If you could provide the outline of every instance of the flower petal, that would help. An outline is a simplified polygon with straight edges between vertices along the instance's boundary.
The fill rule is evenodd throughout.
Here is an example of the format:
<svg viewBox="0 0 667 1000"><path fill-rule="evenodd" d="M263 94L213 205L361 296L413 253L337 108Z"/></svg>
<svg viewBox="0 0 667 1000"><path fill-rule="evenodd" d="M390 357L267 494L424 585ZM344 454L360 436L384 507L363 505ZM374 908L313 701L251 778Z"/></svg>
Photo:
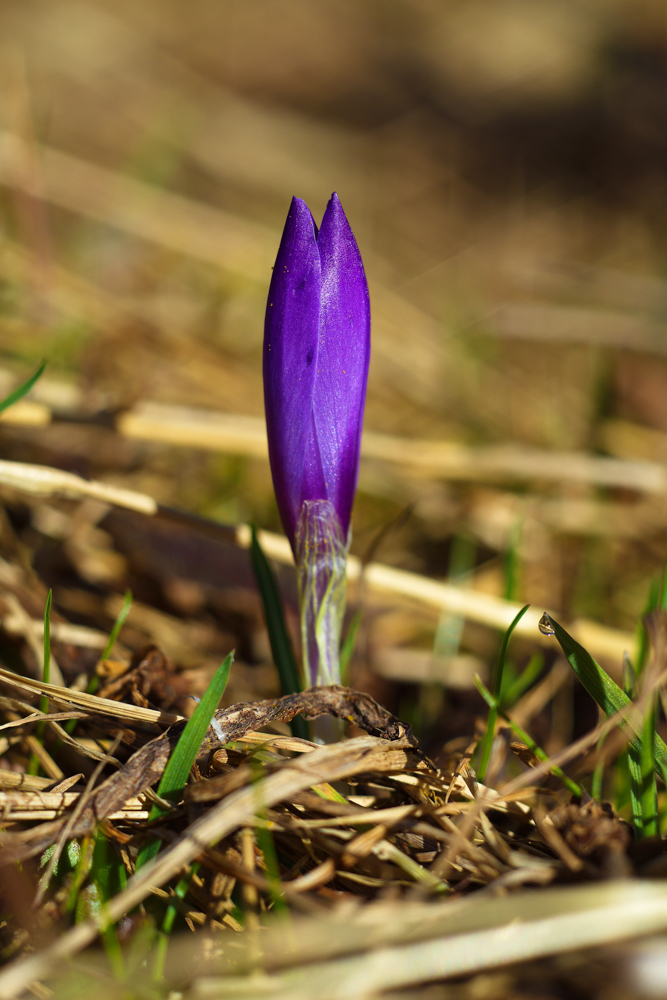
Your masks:
<svg viewBox="0 0 667 1000"><path fill-rule="evenodd" d="M297 521L302 504L304 463L311 431L312 407L318 361L318 331L320 323L321 267L317 243L317 227L304 200L293 198L285 226L270 285L265 324L263 367L265 403L270 460L275 491L283 525L293 547Z"/></svg>
<svg viewBox="0 0 667 1000"><path fill-rule="evenodd" d="M319 319L319 342L313 404L313 421L304 470L303 499L326 498L333 503L347 537L358 474L359 456L370 352L370 308L368 288L362 261L355 239L337 195L334 193L327 206L317 240L317 246L321 262L321 305Z"/></svg>

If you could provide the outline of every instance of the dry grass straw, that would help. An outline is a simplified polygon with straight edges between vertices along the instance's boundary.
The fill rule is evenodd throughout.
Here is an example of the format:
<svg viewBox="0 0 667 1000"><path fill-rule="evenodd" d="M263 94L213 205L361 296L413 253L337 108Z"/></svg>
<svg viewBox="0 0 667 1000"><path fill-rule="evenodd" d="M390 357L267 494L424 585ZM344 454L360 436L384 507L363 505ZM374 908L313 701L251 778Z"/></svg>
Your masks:
<svg viewBox="0 0 667 1000"><path fill-rule="evenodd" d="M399 594L425 604L495 628L506 629L521 608L518 604L487 594L476 592L376 563L362 565L358 559L350 557L348 561L348 578L352 583L363 576L364 584L377 591ZM149 496L98 482L89 482L73 474L47 467L0 461L0 483L39 496L89 497L150 515L173 519L176 513L162 508ZM597 657L618 659L631 646L633 639L629 634L581 619L571 626L572 634ZM292 563L292 555L286 538L259 531L259 539L268 556L281 562ZM250 527L242 525L235 529L219 527L209 522L207 530L233 540L244 548L250 547ZM517 633L540 639L537 624L542 613L542 608L527 613L517 627ZM203 527L203 521L178 512L177 519Z"/></svg>
<svg viewBox="0 0 667 1000"><path fill-rule="evenodd" d="M366 431L362 441L362 457L397 465L406 473L416 472L429 477L476 482L534 482L579 484L592 487L625 488L641 493L663 495L667 490L667 471L663 462L644 460L638 461L507 445L488 447L471 447L455 441L438 441L399 437ZM116 428L121 435L133 439L259 458L268 458L265 424L262 418L145 401L120 415L116 421ZM0 420L21 426L42 426L58 416L44 403L29 401L20 402L1 416ZM11 476L11 466L4 471L5 478ZM34 491L39 485L35 473Z"/></svg>
<svg viewBox="0 0 667 1000"><path fill-rule="evenodd" d="M107 925L118 920L196 861L226 880L226 901L236 881L252 887L254 904L266 907L277 887L250 863L255 854L235 848L237 831L267 829L284 859L278 893L294 912L318 913L318 923L301 926L297 917L274 917L275 927L258 942L247 933L221 961L192 979L193 996L207 995L215 982L222 995L306 996L315 976L324 998L365 997L392 986L413 984L572 949L617 941L667 927L667 891L640 883L616 883L490 898L500 892L526 885L547 885L575 869L594 873L623 858L627 840L621 825L595 806L566 806L557 791L539 794L534 786L557 764L578 755L600 735L600 728L553 760L532 768L499 790L478 785L468 766L442 772L419 752L405 727L365 696L332 688L271 702L237 706L219 711L203 745L213 752L198 780L188 786L177 812L161 821L157 831L167 842L158 857L139 871L92 919L75 926L33 955L14 960L0 975L0 998L16 998L33 982L53 977L64 961L89 946ZM75 787L51 791L29 777L21 787L1 793L5 828L3 850L21 857L21 846L39 842L40 823L59 816L45 828L61 845L72 834L93 790L94 775L80 790ZM350 715L369 728L397 735L390 739L367 735L322 747L300 740L256 731L269 717L291 718L295 709L275 711L282 704L303 706L308 713L330 710ZM122 737L148 721L170 721L140 708L20 678L3 670L2 681L86 711L78 726L114 724L114 707L123 721ZM103 824L112 821L122 842L129 843L147 817L141 795L156 778L122 784L128 791L96 813ZM211 878L192 887L197 906L181 905L187 923L240 930L218 901L211 924ZM479 892L470 902L410 903L410 895L459 896L474 886ZM164 738L146 742L117 774L136 773L134 762ZM352 783L346 799L330 793L335 782ZM26 704L23 723L28 731L37 716ZM338 890L328 897L317 895L328 884ZM584 824L587 840L574 832ZM284 869L287 856L293 860L290 872ZM244 966L253 977L238 976ZM23 823L37 824L21 833ZM179 945L171 959L178 964Z"/></svg>

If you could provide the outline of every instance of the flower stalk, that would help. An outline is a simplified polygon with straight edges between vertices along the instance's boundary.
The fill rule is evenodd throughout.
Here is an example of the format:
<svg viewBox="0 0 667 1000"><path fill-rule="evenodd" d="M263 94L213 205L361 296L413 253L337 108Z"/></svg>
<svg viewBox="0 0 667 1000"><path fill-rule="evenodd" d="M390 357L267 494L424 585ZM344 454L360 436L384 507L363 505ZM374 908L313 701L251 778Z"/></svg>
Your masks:
<svg viewBox="0 0 667 1000"><path fill-rule="evenodd" d="M296 539L296 561L301 623L301 634L305 676L320 684L340 683L339 651L346 599L346 572L347 546L333 505L328 500L304 501L297 528Z"/></svg>

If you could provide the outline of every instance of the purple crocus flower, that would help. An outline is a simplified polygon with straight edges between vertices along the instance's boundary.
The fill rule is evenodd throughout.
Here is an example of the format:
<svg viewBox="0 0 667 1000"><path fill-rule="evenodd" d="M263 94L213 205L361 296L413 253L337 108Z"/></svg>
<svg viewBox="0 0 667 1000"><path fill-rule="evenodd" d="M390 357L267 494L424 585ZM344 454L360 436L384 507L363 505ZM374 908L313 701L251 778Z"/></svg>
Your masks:
<svg viewBox="0 0 667 1000"><path fill-rule="evenodd" d="M297 525L304 501L329 500L335 509L345 538L348 532L358 473L360 443L370 352L370 312L368 288L358 247L337 195L333 194L327 206L319 232L306 202L293 197L271 280L266 315L263 364L265 405L271 469L281 519L294 552Z"/></svg>
<svg viewBox="0 0 667 1000"><path fill-rule="evenodd" d="M263 372L269 455L279 511L295 557L299 579L304 657L308 681L338 681L338 645L345 600L345 564L352 506L357 484L361 434L370 352L370 312L368 288L358 247L338 198L334 192L327 206L319 232L305 201L294 197L286 222L270 286L265 325Z"/></svg>

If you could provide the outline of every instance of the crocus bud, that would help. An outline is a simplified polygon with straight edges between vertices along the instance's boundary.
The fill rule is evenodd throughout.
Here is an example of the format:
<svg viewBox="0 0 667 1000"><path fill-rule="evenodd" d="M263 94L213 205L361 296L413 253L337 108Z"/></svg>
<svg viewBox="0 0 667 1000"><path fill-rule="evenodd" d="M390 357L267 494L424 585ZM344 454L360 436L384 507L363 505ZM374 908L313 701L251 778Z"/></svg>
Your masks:
<svg viewBox="0 0 667 1000"><path fill-rule="evenodd" d="M270 461L279 512L297 562L300 584L304 646L309 680L337 681L337 664L321 662L326 644L328 661L339 637L341 620L323 623L324 599L340 619L344 608L345 560L352 506L357 482L362 424L370 351L370 311L368 289L359 250L336 193L332 194L319 231L304 200L293 198L271 280L266 315L263 365L265 404ZM322 641L317 640L320 664L314 663L313 630L319 625ZM310 625L304 622L304 607L310 607ZM331 601L334 590L339 596Z"/></svg>

